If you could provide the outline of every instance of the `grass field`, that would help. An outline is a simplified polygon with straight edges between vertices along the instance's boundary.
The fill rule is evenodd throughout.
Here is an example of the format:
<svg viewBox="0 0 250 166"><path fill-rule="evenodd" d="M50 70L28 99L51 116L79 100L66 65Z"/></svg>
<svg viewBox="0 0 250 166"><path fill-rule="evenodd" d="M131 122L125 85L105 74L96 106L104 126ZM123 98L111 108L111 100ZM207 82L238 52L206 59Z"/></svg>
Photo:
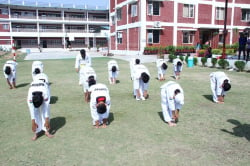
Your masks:
<svg viewBox="0 0 250 166"><path fill-rule="evenodd" d="M115 85L108 85L107 63L110 58L104 57L102 58L93 58L93 67L96 71L98 82L106 84L109 88L111 97L110 124L106 129L95 129L92 125L92 120L90 114L89 104L84 102L82 88L78 84L78 76L74 69L74 59L62 60L44 60L45 72L48 76L51 83L51 125L54 138L50 139L45 136L40 137L37 141L30 141L33 134L31 130L31 122L26 99L31 78L31 61L18 60L17 73L17 89L9 90L5 79L0 76L0 134L0 165L5 166L29 165L84 166L110 165L115 166L161 166L165 165L182 166L216 166L227 165L240 166L249 165L250 161L250 111L249 107L250 91L250 78L248 72L230 72L224 70L231 80L232 88L225 98L225 104L216 104L212 102L209 78L209 74L219 69L196 66L192 68L184 67L181 77L178 81L185 91L185 104L181 110L179 122L176 127L169 127L162 119L160 100L160 86L165 82L159 82L156 78L157 71L155 63L149 63L145 64L149 69L151 76L149 91L150 98L146 101L136 101L132 96L132 83L129 72L129 62L117 60L120 68L119 83ZM167 73L167 80L172 80L172 66L170 63ZM2 59L0 65L3 66L4 60Z"/></svg>

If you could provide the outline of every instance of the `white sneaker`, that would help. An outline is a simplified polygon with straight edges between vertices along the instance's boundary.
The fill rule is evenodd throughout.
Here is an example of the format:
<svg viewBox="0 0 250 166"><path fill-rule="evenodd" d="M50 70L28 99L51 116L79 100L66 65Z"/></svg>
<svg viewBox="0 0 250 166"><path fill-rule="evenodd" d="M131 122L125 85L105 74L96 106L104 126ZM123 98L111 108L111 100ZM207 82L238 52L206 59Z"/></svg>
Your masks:
<svg viewBox="0 0 250 166"><path fill-rule="evenodd" d="M140 99L141 98L137 98L136 96L136 100L139 101Z"/></svg>
<svg viewBox="0 0 250 166"><path fill-rule="evenodd" d="M145 99L142 95L141 100L143 100L144 102Z"/></svg>

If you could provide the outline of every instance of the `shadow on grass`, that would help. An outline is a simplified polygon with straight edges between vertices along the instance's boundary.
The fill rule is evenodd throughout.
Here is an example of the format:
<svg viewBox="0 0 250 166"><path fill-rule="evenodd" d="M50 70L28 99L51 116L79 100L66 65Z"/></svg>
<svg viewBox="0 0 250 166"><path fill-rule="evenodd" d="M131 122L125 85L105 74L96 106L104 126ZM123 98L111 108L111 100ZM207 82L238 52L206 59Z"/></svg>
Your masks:
<svg viewBox="0 0 250 166"><path fill-rule="evenodd" d="M163 114L162 112L158 112L158 114L162 121L165 123L164 119Z"/></svg>
<svg viewBox="0 0 250 166"><path fill-rule="evenodd" d="M108 117L109 126L112 122L113 120L114 122L114 115L111 111L109 114L109 119Z"/></svg>
<svg viewBox="0 0 250 166"><path fill-rule="evenodd" d="M229 122L235 125L235 126L232 130L234 131L232 132L225 129L221 129L221 131L225 132L238 137L245 137L249 142L250 140L250 124L242 124L237 120L232 119L228 119L227 122Z"/></svg>
<svg viewBox="0 0 250 166"><path fill-rule="evenodd" d="M213 96L211 95L203 95L203 97L210 101L213 101Z"/></svg>
<svg viewBox="0 0 250 166"><path fill-rule="evenodd" d="M51 134L54 135L57 131L58 130L63 127L66 123L66 121L65 117L55 117L57 118L52 118L50 121L51 130Z"/></svg>
<svg viewBox="0 0 250 166"><path fill-rule="evenodd" d="M21 83L23 84L19 84L15 87L18 88L25 87L26 86L30 84L31 83Z"/></svg>
<svg viewBox="0 0 250 166"><path fill-rule="evenodd" d="M57 96L51 96L50 99L50 104L55 104L57 102L58 98Z"/></svg>
<svg viewBox="0 0 250 166"><path fill-rule="evenodd" d="M120 83L120 80L116 80L116 83Z"/></svg>

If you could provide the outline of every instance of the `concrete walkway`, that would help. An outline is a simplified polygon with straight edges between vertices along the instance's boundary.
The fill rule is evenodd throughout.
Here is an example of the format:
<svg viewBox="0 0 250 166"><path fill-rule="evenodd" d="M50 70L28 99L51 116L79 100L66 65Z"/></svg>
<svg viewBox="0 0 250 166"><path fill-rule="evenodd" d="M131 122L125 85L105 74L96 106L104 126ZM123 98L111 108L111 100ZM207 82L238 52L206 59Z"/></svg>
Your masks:
<svg viewBox="0 0 250 166"><path fill-rule="evenodd" d="M44 49L44 47L41 53L37 48L34 48L30 49L24 48L20 51L28 53L27 54L27 57L26 55L25 60L36 60L55 59L75 59L76 55L79 54L80 49L75 49L71 50L58 48L48 48ZM155 55L121 55L107 56L103 56L108 52L106 51L99 51L101 52L93 51L88 51L88 49L85 49L89 55L93 58L98 57L103 57L119 59L127 61L130 61L131 58L139 58L141 61L141 63L145 63L156 62L157 56Z"/></svg>

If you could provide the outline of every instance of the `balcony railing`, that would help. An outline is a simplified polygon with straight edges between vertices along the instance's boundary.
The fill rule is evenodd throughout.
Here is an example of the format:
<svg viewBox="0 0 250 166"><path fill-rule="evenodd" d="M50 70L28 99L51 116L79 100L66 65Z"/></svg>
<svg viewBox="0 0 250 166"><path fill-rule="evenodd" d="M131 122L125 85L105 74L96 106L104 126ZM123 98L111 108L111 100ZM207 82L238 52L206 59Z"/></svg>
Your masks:
<svg viewBox="0 0 250 166"><path fill-rule="evenodd" d="M36 19L36 16L22 15L11 15L11 18L15 18L24 19Z"/></svg>
<svg viewBox="0 0 250 166"><path fill-rule="evenodd" d="M24 15L17 15L13 14L12 13L11 18L24 19L34 19L38 18L36 16ZM63 20L63 18L62 17L54 16L39 16L39 19L42 20ZM67 21L87 21L87 18L73 17L64 17L64 20ZM88 18L88 21L94 21L107 22L110 20L107 18Z"/></svg>
<svg viewBox="0 0 250 166"><path fill-rule="evenodd" d="M64 31L61 29L40 29L39 32L49 32L62 33Z"/></svg>
<svg viewBox="0 0 250 166"><path fill-rule="evenodd" d="M39 19L44 20L62 20L62 17L50 16L39 16Z"/></svg>
<svg viewBox="0 0 250 166"><path fill-rule="evenodd" d="M37 32L37 29L35 28L12 28L12 32ZM67 33L94 33L94 30L88 30L90 31L85 30L81 29L83 30L76 29L72 29L68 30L68 29L64 31ZM40 29L39 32L46 32L44 33L48 32L63 33L63 30L61 29Z"/></svg>
<svg viewBox="0 0 250 166"><path fill-rule="evenodd" d="M88 19L81 17L83 18L75 17L65 17L64 20L68 20L69 21L73 20L74 22L74 20L77 21L86 21Z"/></svg>
<svg viewBox="0 0 250 166"><path fill-rule="evenodd" d="M12 32L37 32L37 29L35 28L12 28Z"/></svg>

